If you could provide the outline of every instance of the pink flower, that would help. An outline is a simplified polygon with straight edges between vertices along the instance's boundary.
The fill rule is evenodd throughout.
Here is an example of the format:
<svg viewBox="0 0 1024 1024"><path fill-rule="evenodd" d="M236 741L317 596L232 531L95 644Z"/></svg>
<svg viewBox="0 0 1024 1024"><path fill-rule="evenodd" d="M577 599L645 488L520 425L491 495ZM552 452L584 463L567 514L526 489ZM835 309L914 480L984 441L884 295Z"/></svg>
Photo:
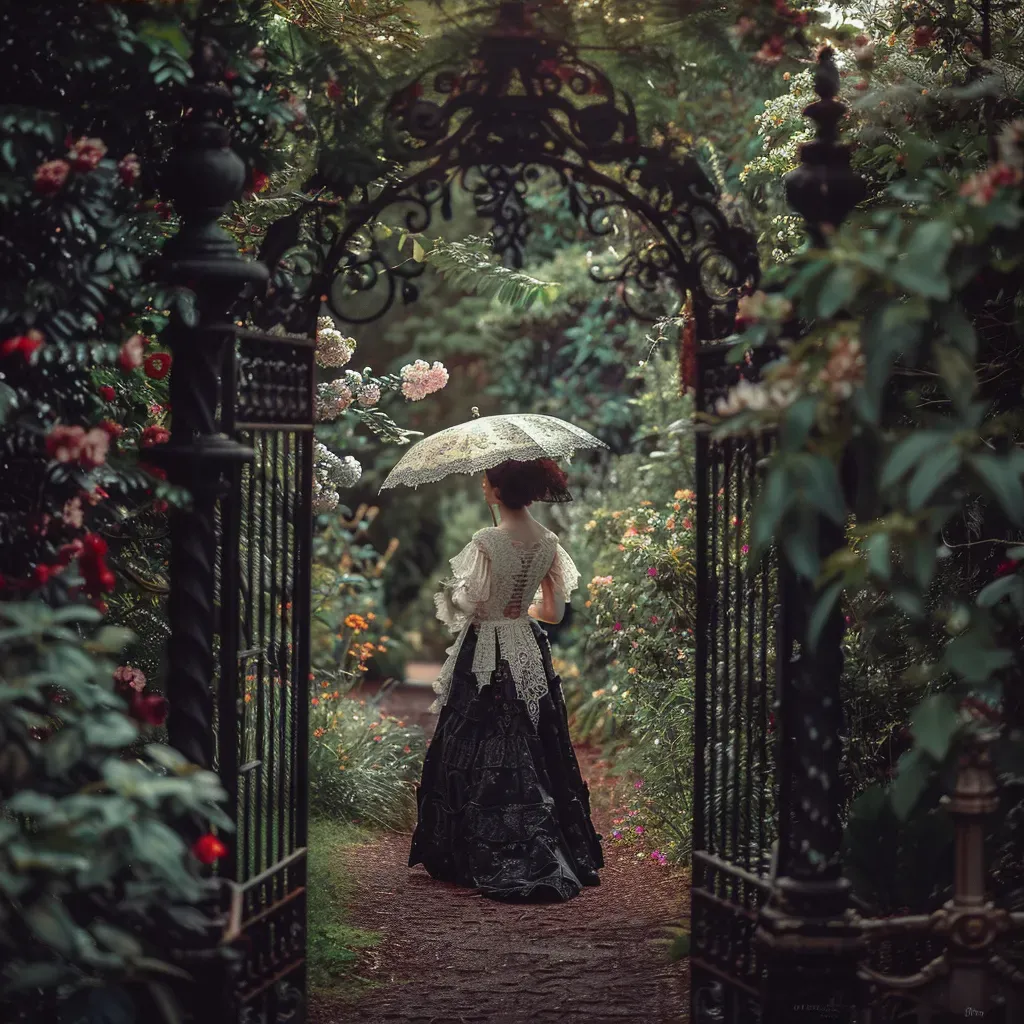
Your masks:
<svg viewBox="0 0 1024 1024"><path fill-rule="evenodd" d="M637 790L643 789L644 783L642 779L635 780L634 787Z"/></svg>
<svg viewBox="0 0 1024 1024"><path fill-rule="evenodd" d="M650 622L655 625L659 623L659 617L656 615L652 615L650 618Z"/></svg>
<svg viewBox="0 0 1024 1024"><path fill-rule="evenodd" d="M781 36L775 35L765 42L753 58L755 62L769 67L777 65L783 58L785 45L785 41Z"/></svg>
<svg viewBox="0 0 1024 1024"><path fill-rule="evenodd" d="M658 571L657 567L652 566L648 568L647 573L648 577L655 577L658 575Z"/></svg>
<svg viewBox="0 0 1024 1024"><path fill-rule="evenodd" d="M82 137L73 144L67 155L68 159L77 171L90 171L96 168L107 152L107 148L103 141L97 138L90 138Z"/></svg>
<svg viewBox="0 0 1024 1024"><path fill-rule="evenodd" d="M365 384L357 390L356 399L361 406L367 407L371 407L375 405L380 401L381 393L379 386L372 384Z"/></svg>
<svg viewBox="0 0 1024 1024"><path fill-rule="evenodd" d="M54 195L62 189L71 169L67 161L60 159L43 162L37 167L33 179L35 189L37 193L47 196Z"/></svg>
<svg viewBox="0 0 1024 1024"><path fill-rule="evenodd" d="M621 622L615 622L612 627L614 631L621 631L623 627L622 626Z"/></svg>
<svg viewBox="0 0 1024 1024"><path fill-rule="evenodd" d="M76 461L79 457L85 436L85 429L79 426L69 426L56 424L47 435L46 442L46 451L50 458L62 463Z"/></svg>
<svg viewBox="0 0 1024 1024"><path fill-rule="evenodd" d="M118 358L119 364L126 373L142 365L144 357L144 344L145 340L141 334L134 334L122 346Z"/></svg>
<svg viewBox="0 0 1024 1024"><path fill-rule="evenodd" d="M61 517L66 524L74 528L80 528L83 524L83 510L80 498L76 496L66 502L63 508Z"/></svg>
<svg viewBox="0 0 1024 1024"><path fill-rule="evenodd" d="M84 468L95 468L105 463L109 448L110 436L106 430L97 426L86 432L82 440L79 459Z"/></svg>
<svg viewBox="0 0 1024 1024"><path fill-rule="evenodd" d="M125 186L130 187L135 184L141 169L140 161L135 153L128 153L118 162L118 171L122 182Z"/></svg>
<svg viewBox="0 0 1024 1024"><path fill-rule="evenodd" d="M375 735L374 737L374 741L377 742L381 742L383 737L379 735Z"/></svg>
<svg viewBox="0 0 1024 1024"><path fill-rule="evenodd" d="M412 401L420 401L428 395L444 388L448 383L449 375L447 370L442 363L435 361L432 366L423 360L417 360L413 363L405 365L399 373L402 379L401 392L406 399Z"/></svg>
<svg viewBox="0 0 1024 1024"><path fill-rule="evenodd" d="M745 544L741 548L741 554L746 555L749 553L749 545Z"/></svg>
<svg viewBox="0 0 1024 1024"><path fill-rule="evenodd" d="M635 826L634 832L638 835L644 834L645 828L641 825Z"/></svg>
<svg viewBox="0 0 1024 1024"><path fill-rule="evenodd" d="M139 669L127 666L120 666L115 671L113 675L114 680L120 687L129 688L137 692L141 692L145 688L147 681L145 674Z"/></svg>
<svg viewBox="0 0 1024 1024"><path fill-rule="evenodd" d="M614 830L611 834L613 839L620 839L622 836L622 832L619 830Z"/></svg>

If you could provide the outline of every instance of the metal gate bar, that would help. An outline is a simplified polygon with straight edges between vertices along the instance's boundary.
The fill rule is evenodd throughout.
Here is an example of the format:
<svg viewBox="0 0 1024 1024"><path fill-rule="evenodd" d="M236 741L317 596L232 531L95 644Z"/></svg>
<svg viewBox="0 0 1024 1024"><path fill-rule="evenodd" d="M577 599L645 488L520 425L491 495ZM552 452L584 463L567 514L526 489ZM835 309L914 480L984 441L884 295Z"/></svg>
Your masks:
<svg viewBox="0 0 1024 1024"><path fill-rule="evenodd" d="M235 882L231 915L233 937L243 956L234 977L237 1020L271 1022L299 1019L305 999L307 784L310 643L311 501L313 463L313 340L238 330L226 375L221 419L224 432L254 451L253 461L238 468L221 503L221 673L218 728L218 766L230 795L238 832L230 839L223 873Z"/></svg>
<svg viewBox="0 0 1024 1024"><path fill-rule="evenodd" d="M772 844L776 838L774 761L768 742L775 624L776 572L772 557L753 564L749 549L749 518L759 490L759 465L772 449L769 437L715 439L703 431L697 438L697 596L694 844L692 883L692 1010L695 1021L723 1020L739 1024L760 1019L760 967L753 940L759 912L770 893L773 867ZM727 362L724 346L705 346L698 354L697 410L711 414L738 374ZM745 365L742 372L752 377L757 371Z"/></svg>

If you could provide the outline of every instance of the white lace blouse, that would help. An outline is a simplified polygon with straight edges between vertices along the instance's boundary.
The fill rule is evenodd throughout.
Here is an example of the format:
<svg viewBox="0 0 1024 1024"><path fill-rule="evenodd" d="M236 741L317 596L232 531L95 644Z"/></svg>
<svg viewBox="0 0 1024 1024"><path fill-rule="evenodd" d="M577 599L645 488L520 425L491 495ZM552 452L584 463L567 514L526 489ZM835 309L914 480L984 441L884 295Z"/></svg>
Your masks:
<svg viewBox="0 0 1024 1024"><path fill-rule="evenodd" d="M541 583L549 577L557 596L566 602L579 583L579 573L567 552L561 547L555 534L546 530L540 540L529 545L513 540L508 532L492 526L478 531L467 546L451 561L453 575L434 599L438 617L457 636L433 689L439 695L431 710L438 711L447 702L455 667L465 637L473 624L479 628L472 667L479 690L488 685L501 657L508 661L518 695L525 703L533 724L537 725L540 699L547 693L547 682L541 654L527 614L531 604L541 600Z"/></svg>

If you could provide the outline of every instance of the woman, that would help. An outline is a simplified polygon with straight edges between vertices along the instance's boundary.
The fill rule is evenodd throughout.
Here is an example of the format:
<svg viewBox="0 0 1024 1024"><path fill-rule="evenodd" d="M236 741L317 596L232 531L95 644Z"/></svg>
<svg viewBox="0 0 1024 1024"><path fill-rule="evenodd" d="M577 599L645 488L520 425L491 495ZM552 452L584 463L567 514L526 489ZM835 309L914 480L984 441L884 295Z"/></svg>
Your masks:
<svg viewBox="0 0 1024 1024"><path fill-rule="evenodd" d="M590 820L589 795L572 748L560 682L553 669L546 634L531 618L558 624L580 576L555 534L541 526L527 510L534 501L570 501L564 472L549 458L528 462L508 461L486 472L483 482L484 497L501 511L500 525L479 531L451 564L455 575L435 598L438 617L458 634L437 682L439 720L426 757L418 800L419 814L408 865L422 864L434 878L477 889L482 895L499 900L541 902L566 900L578 894L584 885L598 885L603 860L599 838Z"/></svg>

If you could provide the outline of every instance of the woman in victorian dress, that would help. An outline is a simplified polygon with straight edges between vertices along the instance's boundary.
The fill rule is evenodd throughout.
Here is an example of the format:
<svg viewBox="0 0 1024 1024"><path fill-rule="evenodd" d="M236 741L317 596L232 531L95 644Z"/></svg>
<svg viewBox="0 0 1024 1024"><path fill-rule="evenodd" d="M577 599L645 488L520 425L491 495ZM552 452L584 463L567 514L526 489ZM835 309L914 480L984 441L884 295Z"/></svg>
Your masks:
<svg viewBox="0 0 1024 1024"><path fill-rule="evenodd" d="M564 901L599 883L598 869L604 866L599 837L591 824L588 792L571 743L559 678L553 670L547 635L534 620L558 624L580 576L556 535L532 518L527 508L535 501L568 501L565 473L551 459L524 462L508 461L487 471L482 485L487 502L500 508L500 525L480 530L452 562L453 576L435 598L438 616L457 636L436 684L439 720L427 754L418 795L418 818L408 865L422 864L433 878L473 888L492 899L526 902Z"/></svg>

